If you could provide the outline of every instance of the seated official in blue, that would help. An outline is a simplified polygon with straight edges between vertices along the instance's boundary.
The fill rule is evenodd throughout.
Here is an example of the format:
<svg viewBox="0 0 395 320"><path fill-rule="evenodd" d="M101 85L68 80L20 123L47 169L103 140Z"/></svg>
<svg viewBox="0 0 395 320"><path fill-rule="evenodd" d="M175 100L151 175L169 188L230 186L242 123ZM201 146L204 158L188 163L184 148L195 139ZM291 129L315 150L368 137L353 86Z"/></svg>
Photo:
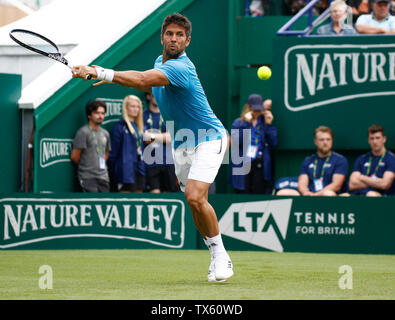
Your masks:
<svg viewBox="0 0 395 320"><path fill-rule="evenodd" d="M372 125L368 130L368 141L371 147L371 151L357 158L355 162L353 171L350 177L349 188L351 194L371 196L382 196L395 195L395 187L394 183L395 173L395 155L390 151L385 149L386 138L384 134L384 129L379 125Z"/></svg>
<svg viewBox="0 0 395 320"><path fill-rule="evenodd" d="M333 151L329 154L329 156L321 157L316 153L310 156L306 157L302 164L300 175L308 175L308 187L309 191L314 193L318 193L323 191L325 187L334 183L334 176L338 175L342 176L343 183L340 189L335 193L345 192L345 187L344 182L346 177L348 173L348 163L346 158L340 154Z"/></svg>
<svg viewBox="0 0 395 320"><path fill-rule="evenodd" d="M314 154L305 158L302 164L300 173L298 179L298 191L291 188L286 188L278 190L277 195L284 195L288 196L292 195L315 196L335 196L340 194L343 195L346 186L345 183L348 172L348 163L346 158L338 153L332 151L333 139L333 133L331 129L325 126L316 127L314 134L314 143L317 148L317 152Z"/></svg>

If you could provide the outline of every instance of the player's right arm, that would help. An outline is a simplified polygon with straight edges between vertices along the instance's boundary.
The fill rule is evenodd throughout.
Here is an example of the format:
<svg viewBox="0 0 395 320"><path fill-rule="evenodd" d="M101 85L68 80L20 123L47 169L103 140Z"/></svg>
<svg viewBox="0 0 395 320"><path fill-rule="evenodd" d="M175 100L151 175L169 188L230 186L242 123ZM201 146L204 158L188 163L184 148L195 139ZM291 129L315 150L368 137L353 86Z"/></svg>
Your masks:
<svg viewBox="0 0 395 320"><path fill-rule="evenodd" d="M309 190L309 176L306 174L300 174L298 178L298 190L301 194L302 195L306 196L310 196L314 194Z"/></svg>
<svg viewBox="0 0 395 320"><path fill-rule="evenodd" d="M126 71L114 71L114 76L111 83L115 83L127 87L131 87L143 91L147 92L151 92L152 87L168 85L171 83L166 76L161 71L154 69L143 71L136 71L132 70ZM97 73L96 66L93 67L80 65L73 68L73 78L80 78L86 80L87 75L90 75L92 80L97 80ZM95 83L94 86L97 86L107 82L103 80L102 81Z"/></svg>

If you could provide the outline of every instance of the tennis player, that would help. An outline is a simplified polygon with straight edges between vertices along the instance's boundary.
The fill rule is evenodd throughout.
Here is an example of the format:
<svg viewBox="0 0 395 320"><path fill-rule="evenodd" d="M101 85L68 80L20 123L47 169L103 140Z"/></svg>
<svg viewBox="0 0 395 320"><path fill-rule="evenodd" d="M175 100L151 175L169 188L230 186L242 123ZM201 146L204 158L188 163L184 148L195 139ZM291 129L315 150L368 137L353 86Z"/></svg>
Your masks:
<svg viewBox="0 0 395 320"><path fill-rule="evenodd" d="M195 67L186 54L185 49L190 44L192 27L190 21L183 15L177 13L167 16L164 20L161 31L161 42L163 46L163 53L155 61L154 68L146 71L116 71L96 66L84 66L80 65L73 68L73 77L85 79L89 75L95 80L102 80L94 84L96 86L106 82L114 83L148 92L152 92L158 104L162 116L166 122L174 120L174 132L172 138L172 142L175 170L181 189L185 194L186 199L191 210L195 224L210 251L211 257L208 278L209 282L223 281L233 276L233 268L231 260L224 247L221 236L215 211L208 201L208 189L216 177L227 147L227 136L224 127L211 109L197 74Z"/></svg>

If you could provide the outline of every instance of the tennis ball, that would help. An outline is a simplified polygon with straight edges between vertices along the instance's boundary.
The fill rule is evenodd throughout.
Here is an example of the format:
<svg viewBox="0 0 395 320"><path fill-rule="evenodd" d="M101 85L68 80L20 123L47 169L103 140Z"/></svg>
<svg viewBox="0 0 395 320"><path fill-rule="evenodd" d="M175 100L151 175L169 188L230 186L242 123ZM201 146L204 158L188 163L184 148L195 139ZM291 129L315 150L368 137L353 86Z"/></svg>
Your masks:
<svg viewBox="0 0 395 320"><path fill-rule="evenodd" d="M260 80L266 80L270 78L272 73L270 68L266 66L262 66L258 69L257 74Z"/></svg>

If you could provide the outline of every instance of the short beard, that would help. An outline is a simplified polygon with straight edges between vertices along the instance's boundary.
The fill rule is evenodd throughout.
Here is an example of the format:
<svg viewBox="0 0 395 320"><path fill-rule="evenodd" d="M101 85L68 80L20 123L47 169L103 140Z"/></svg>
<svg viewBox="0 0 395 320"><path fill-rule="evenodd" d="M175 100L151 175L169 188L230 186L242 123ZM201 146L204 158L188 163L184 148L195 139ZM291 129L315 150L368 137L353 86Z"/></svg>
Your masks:
<svg viewBox="0 0 395 320"><path fill-rule="evenodd" d="M171 53L167 51L165 51L166 55L168 59L176 59L181 55L182 51L178 52L174 54Z"/></svg>

